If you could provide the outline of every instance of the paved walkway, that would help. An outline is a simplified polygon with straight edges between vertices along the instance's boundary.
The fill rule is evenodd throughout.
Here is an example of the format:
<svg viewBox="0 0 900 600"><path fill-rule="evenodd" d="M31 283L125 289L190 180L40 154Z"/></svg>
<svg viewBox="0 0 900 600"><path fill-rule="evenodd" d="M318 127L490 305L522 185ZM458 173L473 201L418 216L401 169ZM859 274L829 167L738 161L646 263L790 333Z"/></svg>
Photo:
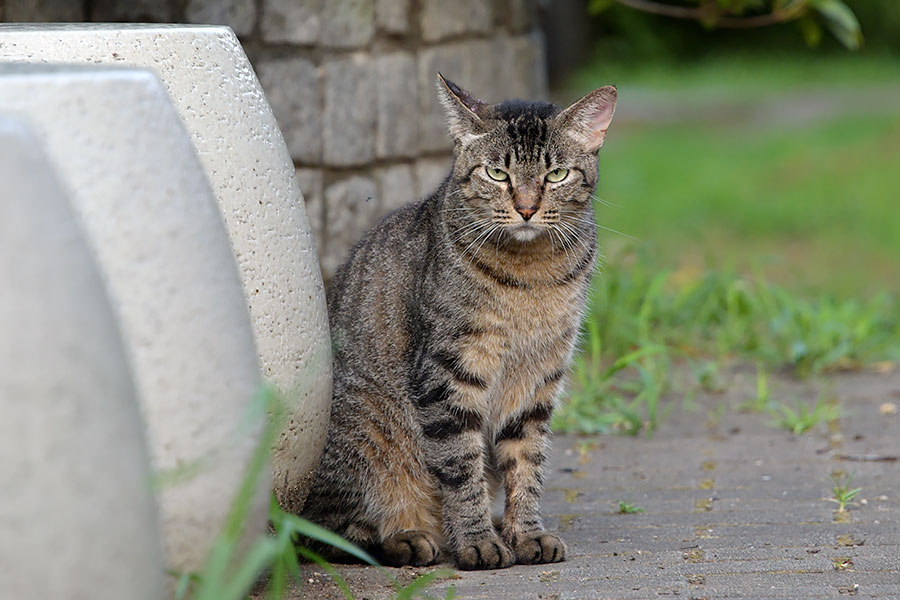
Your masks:
<svg viewBox="0 0 900 600"><path fill-rule="evenodd" d="M566 563L483 572L462 572L431 587L431 596L441 598L451 584L457 589L457 598L518 599L784 598L797 600L856 596L862 598L900 598L900 418L890 414L885 403L900 404L900 369L891 374L859 373L834 377L829 384L770 381L774 398L791 404L796 397L812 403L823 388L839 398L845 414L834 427L821 426L799 437L772 426L770 416L741 413L736 407L754 395L754 370L738 368L727 376L728 393L702 395L694 411L682 410L680 396L669 399L674 408L652 439L606 436L585 438L557 437L543 506L549 529L560 532L570 547ZM341 566L358 600L389 598L392 592L381 573L368 567ZM863 488L845 523L834 517L835 504L830 502L833 472L853 474L853 486ZM305 598L343 598L320 568L306 567ZM429 569L387 569L402 582ZM643 508L642 514L617 514L619 499Z"/></svg>

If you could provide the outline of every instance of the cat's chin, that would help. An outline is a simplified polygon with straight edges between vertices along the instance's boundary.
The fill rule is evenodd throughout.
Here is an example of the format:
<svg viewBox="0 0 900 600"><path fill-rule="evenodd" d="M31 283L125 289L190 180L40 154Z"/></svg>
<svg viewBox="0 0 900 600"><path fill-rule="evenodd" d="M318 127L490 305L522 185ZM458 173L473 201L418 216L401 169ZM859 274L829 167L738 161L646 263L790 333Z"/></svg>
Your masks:
<svg viewBox="0 0 900 600"><path fill-rule="evenodd" d="M532 225L525 223L512 227L509 233L514 239L520 242L530 242L537 238L541 233L541 229Z"/></svg>

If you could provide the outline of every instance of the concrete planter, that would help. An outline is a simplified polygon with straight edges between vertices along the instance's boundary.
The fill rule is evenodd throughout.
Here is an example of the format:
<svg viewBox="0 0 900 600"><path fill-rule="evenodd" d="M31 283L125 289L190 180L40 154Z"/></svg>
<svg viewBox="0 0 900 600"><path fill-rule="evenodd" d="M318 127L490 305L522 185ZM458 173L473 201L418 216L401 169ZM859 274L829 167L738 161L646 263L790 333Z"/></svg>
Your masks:
<svg viewBox="0 0 900 600"><path fill-rule="evenodd" d="M0 282L0 432L0 598L37 598L158 600L163 597L163 565L156 510L151 494L148 456L130 372L117 326L99 273L56 176L25 124L0 114Z"/></svg>
<svg viewBox="0 0 900 600"><path fill-rule="evenodd" d="M226 234L216 204L187 135L158 79L149 71L106 67L63 67L0 64L0 110L27 119L58 172L102 272L122 332L146 426L154 470L180 474L175 484L163 485L158 492L167 564L175 570L200 569L210 545L221 528L262 428L261 418L249 419L252 400L262 386L250 324ZM269 481L263 480L247 531L250 536L262 531L266 521Z"/></svg>
<svg viewBox="0 0 900 600"><path fill-rule="evenodd" d="M315 246L294 173L294 167L270 107L238 41L229 28L208 26L79 24L75 25L0 25L0 61L96 63L149 67L159 75L188 131L217 200L228 231L249 308L263 373L285 396L289 421L274 450L273 468L275 492L286 509L300 510L320 455L330 413L331 391L331 354L324 292Z"/></svg>

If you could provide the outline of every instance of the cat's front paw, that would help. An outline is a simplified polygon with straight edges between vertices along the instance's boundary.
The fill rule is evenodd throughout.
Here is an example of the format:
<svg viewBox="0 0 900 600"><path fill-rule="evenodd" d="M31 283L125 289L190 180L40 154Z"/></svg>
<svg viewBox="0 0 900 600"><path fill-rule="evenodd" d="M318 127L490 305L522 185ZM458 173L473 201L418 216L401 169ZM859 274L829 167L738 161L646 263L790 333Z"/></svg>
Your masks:
<svg viewBox="0 0 900 600"><path fill-rule="evenodd" d="M473 542L465 542L455 554L456 562L459 568L465 570L476 570L506 568L512 566L515 562L515 556L510 549L497 535Z"/></svg>
<svg viewBox="0 0 900 600"><path fill-rule="evenodd" d="M536 564L558 562L565 561L566 545L559 537L554 534L542 530L516 536L512 544L517 564Z"/></svg>
<svg viewBox="0 0 900 600"><path fill-rule="evenodd" d="M390 566L403 566L407 565L418 566L427 566L437 562L439 555L439 549L435 539L430 534L420 531L401 531L390 536L382 542L381 551L383 561Z"/></svg>

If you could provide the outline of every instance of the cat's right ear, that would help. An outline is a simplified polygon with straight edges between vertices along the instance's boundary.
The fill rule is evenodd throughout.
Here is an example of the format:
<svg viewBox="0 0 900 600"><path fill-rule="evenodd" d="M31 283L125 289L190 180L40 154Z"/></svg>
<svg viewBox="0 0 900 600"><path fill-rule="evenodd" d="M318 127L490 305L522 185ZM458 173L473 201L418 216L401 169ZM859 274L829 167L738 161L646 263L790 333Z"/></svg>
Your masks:
<svg viewBox="0 0 900 600"><path fill-rule="evenodd" d="M566 109L555 118L563 130L571 139L588 152L596 152L602 146L614 114L617 96L617 89L613 86L605 86L589 93Z"/></svg>
<svg viewBox="0 0 900 600"><path fill-rule="evenodd" d="M469 138L476 136L485 132L485 125L479 115L488 105L467 91L448 80L439 73L437 83L439 99L444 108L448 121L450 133L455 142L462 144Z"/></svg>

